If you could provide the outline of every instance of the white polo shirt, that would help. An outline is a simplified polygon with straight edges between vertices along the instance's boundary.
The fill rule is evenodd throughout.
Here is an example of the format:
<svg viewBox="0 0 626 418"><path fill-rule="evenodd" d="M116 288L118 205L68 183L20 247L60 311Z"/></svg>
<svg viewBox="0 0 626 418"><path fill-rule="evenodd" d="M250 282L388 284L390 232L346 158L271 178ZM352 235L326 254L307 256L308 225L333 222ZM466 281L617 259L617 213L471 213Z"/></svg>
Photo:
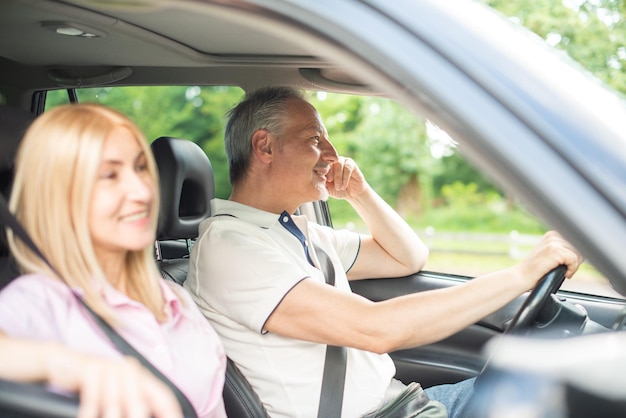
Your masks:
<svg viewBox="0 0 626 418"><path fill-rule="evenodd" d="M323 272L308 263L301 243L279 221L280 214L266 212L231 201L215 199L211 202L213 216L201 223L199 237L191 253L189 275L184 285L221 337L227 354L237 365L256 392L272 417L316 417L318 407L326 349L326 345L282 337L262 331L266 321L287 293L307 276L325 283ZM390 357L348 347L346 379L342 417L360 417L380 404L395 372L395 368ZM351 291L346 275L358 255L360 238L358 234L346 230L338 231L309 221L303 216L293 216L294 221L307 239L327 252L336 269L335 286L347 292ZM314 264L319 265L315 254L311 254Z"/></svg>

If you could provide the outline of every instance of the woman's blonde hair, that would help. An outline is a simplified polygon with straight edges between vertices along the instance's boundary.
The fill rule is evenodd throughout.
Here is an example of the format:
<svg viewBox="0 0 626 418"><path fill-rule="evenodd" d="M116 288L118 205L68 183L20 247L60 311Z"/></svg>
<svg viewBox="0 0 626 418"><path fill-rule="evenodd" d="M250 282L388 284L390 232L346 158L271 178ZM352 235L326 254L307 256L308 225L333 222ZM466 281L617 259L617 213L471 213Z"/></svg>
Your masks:
<svg viewBox="0 0 626 418"><path fill-rule="evenodd" d="M90 234L89 214L93 190L105 142L115 127L124 127L133 134L146 157L148 169L155 188L155 197L151 208L153 228L156 232L159 203L157 169L151 150L144 136L130 119L115 110L97 104L71 104L57 107L46 112L36 119L27 131L18 151L15 177L10 200L10 209L28 232L35 243L68 286L81 289L87 304L110 323L118 322L98 290L98 284L109 283L96 257ZM164 320L163 306L164 300L158 281L160 277L155 262L152 248L148 246L143 250L129 251L126 258L126 269L129 296L147 306L160 321ZM16 236L9 234L9 243L11 250L23 273L41 273L54 277L58 276Z"/></svg>

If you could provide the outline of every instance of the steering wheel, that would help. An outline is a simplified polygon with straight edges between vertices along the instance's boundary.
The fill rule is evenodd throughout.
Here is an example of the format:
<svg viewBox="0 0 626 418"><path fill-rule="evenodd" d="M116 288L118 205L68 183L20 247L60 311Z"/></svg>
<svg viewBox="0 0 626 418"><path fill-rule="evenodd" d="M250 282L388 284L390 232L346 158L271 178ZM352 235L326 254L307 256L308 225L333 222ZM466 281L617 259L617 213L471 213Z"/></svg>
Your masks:
<svg viewBox="0 0 626 418"><path fill-rule="evenodd" d="M550 271L541 278L538 283L525 300L505 330L503 334L522 334L527 332L550 297L554 293L559 289L565 278L565 274L567 269L565 265L560 265ZM475 385L482 380L485 374L488 374L490 360L488 358L476 379Z"/></svg>
<svg viewBox="0 0 626 418"><path fill-rule="evenodd" d="M553 293L559 289L565 278L565 274L567 269L566 265L560 265L549 272L541 278L535 288L533 289L511 321L504 333L507 334L519 334L529 329L537 317L542 308Z"/></svg>

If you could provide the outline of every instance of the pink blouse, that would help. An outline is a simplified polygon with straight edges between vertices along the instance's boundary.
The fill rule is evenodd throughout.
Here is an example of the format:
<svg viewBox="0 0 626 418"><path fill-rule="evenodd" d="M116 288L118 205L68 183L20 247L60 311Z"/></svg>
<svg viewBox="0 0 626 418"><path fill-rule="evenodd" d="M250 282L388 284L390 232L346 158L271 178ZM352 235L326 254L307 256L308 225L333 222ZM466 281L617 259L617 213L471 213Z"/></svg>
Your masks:
<svg viewBox="0 0 626 418"><path fill-rule="evenodd" d="M188 397L200 417L221 418L226 416L222 395L225 376L226 359L223 347L216 333L184 289L176 284L160 280L161 288L166 301L165 310L167 317L164 323L159 323L151 312L143 305L129 298L110 286L103 286L102 291L103 298L113 309L119 319L116 330L149 361L165 375ZM58 341L70 348L88 353L117 358L121 355L65 284L40 274L31 274L19 277L0 292L0 328L8 335L45 341Z"/></svg>

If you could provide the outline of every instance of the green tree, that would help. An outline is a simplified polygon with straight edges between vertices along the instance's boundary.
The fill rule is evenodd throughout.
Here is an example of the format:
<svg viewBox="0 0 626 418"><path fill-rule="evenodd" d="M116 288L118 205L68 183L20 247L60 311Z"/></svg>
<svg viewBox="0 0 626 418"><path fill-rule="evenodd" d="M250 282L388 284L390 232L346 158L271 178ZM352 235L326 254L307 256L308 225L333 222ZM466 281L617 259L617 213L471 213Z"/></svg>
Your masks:
<svg viewBox="0 0 626 418"><path fill-rule="evenodd" d="M572 58L601 80L622 94L626 94L626 7L623 0L565 0L561 1L545 0L510 1L505 0L485 0L485 3L529 29L544 39L550 44L564 51Z"/></svg>
<svg viewBox="0 0 626 418"><path fill-rule="evenodd" d="M434 173L432 179L433 185L433 189L437 191L435 198L441 197L445 198L444 187L457 182L461 182L465 184L475 184L478 192L483 193L487 192L491 193L495 192L500 193L488 178L465 160L457 151L441 158L439 170Z"/></svg>
<svg viewBox="0 0 626 418"><path fill-rule="evenodd" d="M227 111L241 99L243 91L236 87L167 86L162 87L111 87L79 89L79 102L97 102L114 108L129 116L139 127L150 141L162 136L168 136L188 139L200 145L211 159L216 178L216 196L224 198L229 196L231 190L228 178L228 168L223 139ZM66 95L54 95L51 104L58 104L66 102Z"/></svg>

